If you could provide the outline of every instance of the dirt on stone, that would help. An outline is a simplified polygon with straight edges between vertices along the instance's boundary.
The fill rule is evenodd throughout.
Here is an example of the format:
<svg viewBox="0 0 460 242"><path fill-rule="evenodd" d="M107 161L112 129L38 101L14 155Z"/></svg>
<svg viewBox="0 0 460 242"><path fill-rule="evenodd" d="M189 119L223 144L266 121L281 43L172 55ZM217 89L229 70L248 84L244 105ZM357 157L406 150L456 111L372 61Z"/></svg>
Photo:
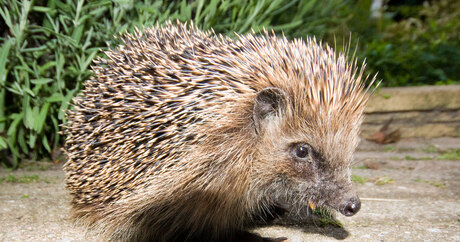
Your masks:
<svg viewBox="0 0 460 242"><path fill-rule="evenodd" d="M362 201L361 211L353 217L344 217L338 213L337 218L344 226L342 227L321 224L291 227L281 226L273 226L257 229L253 231L265 237L288 237L287 241L332 241L336 240L355 241L460 241L460 159L460 138L437 138L435 139L405 139L395 144L379 145L366 141L361 143L355 156L356 163L353 165L352 178ZM65 189L62 165L51 165L47 163L32 163L12 172L0 168L0 241L98 241L91 235L86 236L83 229L72 225L69 219L70 197Z"/></svg>

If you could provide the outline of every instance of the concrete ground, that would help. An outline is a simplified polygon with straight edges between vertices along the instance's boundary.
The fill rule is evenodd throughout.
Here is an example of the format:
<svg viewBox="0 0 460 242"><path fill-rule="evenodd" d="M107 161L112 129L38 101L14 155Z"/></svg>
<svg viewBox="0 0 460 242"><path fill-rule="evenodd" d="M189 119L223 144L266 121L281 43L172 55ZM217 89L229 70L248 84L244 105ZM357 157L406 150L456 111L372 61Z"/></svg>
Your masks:
<svg viewBox="0 0 460 242"><path fill-rule="evenodd" d="M407 139L391 145L378 145L365 141L361 144L357 153L353 171L353 180L362 200L361 212L351 218L337 215L337 219L343 223L343 228L331 226L317 226L286 227L276 226L259 229L255 231L266 237L287 237L289 241L332 241L336 240L359 241L460 241L460 159L460 138L438 138L434 139ZM64 187L64 174L60 166L42 163L28 165L12 173L0 168L0 241L92 241L97 239L90 237L84 237L84 231L80 228L72 226L68 218L69 198Z"/></svg>

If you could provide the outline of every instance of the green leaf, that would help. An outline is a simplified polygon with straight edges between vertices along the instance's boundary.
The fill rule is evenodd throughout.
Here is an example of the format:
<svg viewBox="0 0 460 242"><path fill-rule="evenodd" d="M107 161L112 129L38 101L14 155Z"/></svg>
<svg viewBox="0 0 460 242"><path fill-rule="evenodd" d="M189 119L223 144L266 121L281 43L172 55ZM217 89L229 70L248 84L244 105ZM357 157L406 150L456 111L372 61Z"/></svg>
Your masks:
<svg viewBox="0 0 460 242"><path fill-rule="evenodd" d="M83 72L88 69L88 67L94 58L97 53L97 51L92 51L94 52L91 52L89 56L84 61L80 66L80 71Z"/></svg>
<svg viewBox="0 0 460 242"><path fill-rule="evenodd" d="M51 153L51 149L48 142L46 135L43 135L42 142L43 145L48 152Z"/></svg>
<svg viewBox="0 0 460 242"><path fill-rule="evenodd" d="M37 134L33 133L30 133L29 136L29 146L32 150L35 146L36 141L37 137Z"/></svg>
<svg viewBox="0 0 460 242"><path fill-rule="evenodd" d="M42 46L30 48L26 48L22 49L21 50L22 53L33 52L34 52L34 54L42 53L39 51L42 51L48 49L48 46L44 45L42 45Z"/></svg>
<svg viewBox="0 0 460 242"><path fill-rule="evenodd" d="M278 31L288 29L298 28L296 27L300 26L303 22L303 20L296 20L298 21L291 22L286 24L274 26L273 29L273 30Z"/></svg>
<svg viewBox="0 0 460 242"><path fill-rule="evenodd" d="M24 109L25 113L24 126L29 129L33 129L33 125L34 115L33 109L29 106L26 106Z"/></svg>
<svg viewBox="0 0 460 242"><path fill-rule="evenodd" d="M0 8L0 14L5 22L5 23L8 27L10 29L14 28L13 27L13 21L10 15L10 11L9 9L5 7L6 8ZM15 13L13 12L12 12L13 14Z"/></svg>
<svg viewBox="0 0 460 242"><path fill-rule="evenodd" d="M15 134L16 134L18 130L18 126L21 121L23 117L23 113L17 114L19 113L15 113L10 116L11 120L12 118L13 120L11 123L9 129L8 127L7 136L10 137L16 137Z"/></svg>
<svg viewBox="0 0 460 242"><path fill-rule="evenodd" d="M18 41L22 42L25 37L24 31L26 30L26 26L28 23L28 16L30 9L31 5L31 1L23 0L25 1L22 1L21 15L20 17L18 29L16 30L14 34Z"/></svg>
<svg viewBox="0 0 460 242"><path fill-rule="evenodd" d="M33 11L39 12L46 13L53 15L58 11L56 10L51 8L40 6L33 6L32 8L32 12Z"/></svg>
<svg viewBox="0 0 460 242"><path fill-rule="evenodd" d="M49 62L48 62L45 64L39 67L39 73L42 75L44 75L47 70L52 67L56 66L56 61L51 61Z"/></svg>
<svg viewBox="0 0 460 242"><path fill-rule="evenodd" d="M22 90L26 92L28 94L33 97L35 97L35 94L30 88L23 85L22 88Z"/></svg>
<svg viewBox="0 0 460 242"><path fill-rule="evenodd" d="M13 43L13 40L11 39L7 39L2 45L0 49L0 86L4 86L6 81L6 77L8 73L8 69L6 67L6 63L9 62L8 56Z"/></svg>
<svg viewBox="0 0 460 242"><path fill-rule="evenodd" d="M26 137L25 133L23 128L20 128L18 132L17 140L21 149L22 149L22 152L27 154L29 150L27 146Z"/></svg>
<svg viewBox="0 0 460 242"><path fill-rule="evenodd" d="M48 114L49 106L50 108L50 103L45 103L40 110L39 114L36 117L34 121L35 130L36 130L39 135L41 133L45 123Z"/></svg>
<svg viewBox="0 0 460 242"><path fill-rule="evenodd" d="M80 43L80 42L84 29L85 26L84 25L80 25L76 27L73 32L72 37L72 38L75 42L76 43Z"/></svg>
<svg viewBox="0 0 460 242"><path fill-rule="evenodd" d="M70 91L69 91L64 98L61 104L61 106L59 110L58 117L60 120L64 120L65 118L65 112L68 108L69 104L77 90L78 89L74 89Z"/></svg>
<svg viewBox="0 0 460 242"><path fill-rule="evenodd" d="M17 145L15 139L13 142L9 137L7 140L8 146L10 150L13 155L13 168L16 168L18 164L18 157L20 156L19 152L17 148Z"/></svg>
<svg viewBox="0 0 460 242"><path fill-rule="evenodd" d="M9 148L8 147L7 140L3 137L0 136L0 150L5 149Z"/></svg>
<svg viewBox="0 0 460 242"><path fill-rule="evenodd" d="M32 79L31 82L32 83L36 85L41 85L49 83L53 81L53 79L49 78L39 78L35 79Z"/></svg>
<svg viewBox="0 0 460 242"><path fill-rule="evenodd" d="M60 132L58 121L55 117L56 116L51 116L51 119L53 123L54 131L54 142L53 147L56 147L58 145L59 141L59 130Z"/></svg>
<svg viewBox="0 0 460 242"><path fill-rule="evenodd" d="M61 93L53 93L51 96L46 98L46 101L51 103L52 102L61 102L63 99L63 97Z"/></svg>

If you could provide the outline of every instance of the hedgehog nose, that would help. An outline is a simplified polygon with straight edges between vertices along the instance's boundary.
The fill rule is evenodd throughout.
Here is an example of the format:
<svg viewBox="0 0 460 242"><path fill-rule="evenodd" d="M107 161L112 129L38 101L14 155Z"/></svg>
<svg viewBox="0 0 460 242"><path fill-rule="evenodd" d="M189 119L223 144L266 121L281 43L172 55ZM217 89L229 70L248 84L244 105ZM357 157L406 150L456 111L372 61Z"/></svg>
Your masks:
<svg viewBox="0 0 460 242"><path fill-rule="evenodd" d="M358 196L354 197L352 197L346 204L342 213L346 216L352 216L354 215L360 210L361 204L360 200Z"/></svg>

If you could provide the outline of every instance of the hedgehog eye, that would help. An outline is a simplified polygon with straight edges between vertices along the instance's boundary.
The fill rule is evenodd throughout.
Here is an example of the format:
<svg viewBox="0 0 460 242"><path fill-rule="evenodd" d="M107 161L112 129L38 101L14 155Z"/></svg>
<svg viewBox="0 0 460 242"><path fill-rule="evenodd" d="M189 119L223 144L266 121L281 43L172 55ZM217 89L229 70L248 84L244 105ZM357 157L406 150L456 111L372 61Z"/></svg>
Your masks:
<svg viewBox="0 0 460 242"><path fill-rule="evenodd" d="M310 147L308 145L302 144L298 144L300 145L297 145L294 151L296 158L303 159L307 158L309 155L310 151Z"/></svg>

